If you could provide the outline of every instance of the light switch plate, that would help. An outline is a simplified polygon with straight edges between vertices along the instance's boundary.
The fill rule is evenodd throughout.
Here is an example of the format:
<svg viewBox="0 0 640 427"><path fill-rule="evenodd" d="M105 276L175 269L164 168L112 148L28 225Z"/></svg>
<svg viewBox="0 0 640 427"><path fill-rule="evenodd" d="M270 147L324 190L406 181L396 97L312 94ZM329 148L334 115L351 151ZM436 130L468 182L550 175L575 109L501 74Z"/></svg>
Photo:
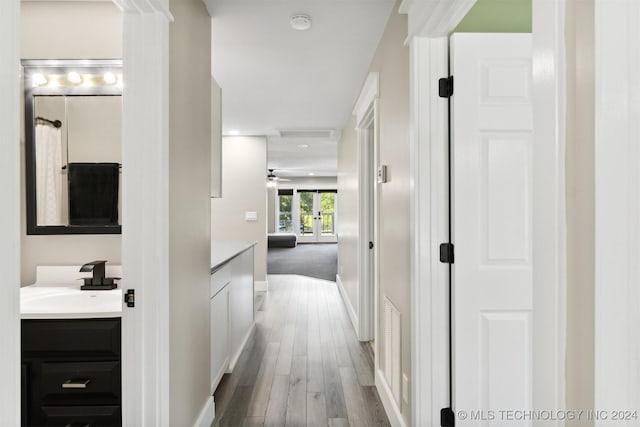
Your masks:
<svg viewBox="0 0 640 427"><path fill-rule="evenodd" d="M257 221L257 212L256 212L249 211L245 212L245 220L248 221Z"/></svg>
<svg viewBox="0 0 640 427"><path fill-rule="evenodd" d="M379 184L386 183L387 181L387 166L385 165L380 165L377 170L377 181Z"/></svg>

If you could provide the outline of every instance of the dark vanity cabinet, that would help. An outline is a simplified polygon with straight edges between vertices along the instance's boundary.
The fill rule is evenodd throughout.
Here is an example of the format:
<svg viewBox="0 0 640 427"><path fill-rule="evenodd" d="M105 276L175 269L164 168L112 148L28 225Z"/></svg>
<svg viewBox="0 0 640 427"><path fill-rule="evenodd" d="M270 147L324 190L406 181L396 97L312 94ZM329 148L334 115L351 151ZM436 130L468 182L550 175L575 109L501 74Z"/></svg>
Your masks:
<svg viewBox="0 0 640 427"><path fill-rule="evenodd" d="M105 319L64 319L22 320L22 402L24 426L121 426L121 318Z"/></svg>

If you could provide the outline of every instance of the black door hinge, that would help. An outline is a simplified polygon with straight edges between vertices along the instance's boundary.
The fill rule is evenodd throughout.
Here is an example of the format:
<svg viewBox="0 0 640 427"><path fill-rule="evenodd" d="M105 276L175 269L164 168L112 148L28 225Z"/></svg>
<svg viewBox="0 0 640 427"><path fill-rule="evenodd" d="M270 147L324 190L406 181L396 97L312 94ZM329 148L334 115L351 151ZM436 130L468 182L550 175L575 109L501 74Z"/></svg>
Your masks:
<svg viewBox="0 0 640 427"><path fill-rule="evenodd" d="M129 308L135 307L135 290L133 289L128 289L124 295L124 302L126 303L127 307L131 307Z"/></svg>
<svg viewBox="0 0 640 427"><path fill-rule="evenodd" d="M449 76L449 77L439 79L439 96L443 98L450 98L453 94L453 76Z"/></svg>
<svg viewBox="0 0 640 427"><path fill-rule="evenodd" d="M451 243L442 243L440 246L440 262L449 264L453 264L454 262L454 245Z"/></svg>
<svg viewBox="0 0 640 427"><path fill-rule="evenodd" d="M441 427L455 427L455 416L453 411L451 408L447 407L448 408L442 408L440 413L441 417Z"/></svg>

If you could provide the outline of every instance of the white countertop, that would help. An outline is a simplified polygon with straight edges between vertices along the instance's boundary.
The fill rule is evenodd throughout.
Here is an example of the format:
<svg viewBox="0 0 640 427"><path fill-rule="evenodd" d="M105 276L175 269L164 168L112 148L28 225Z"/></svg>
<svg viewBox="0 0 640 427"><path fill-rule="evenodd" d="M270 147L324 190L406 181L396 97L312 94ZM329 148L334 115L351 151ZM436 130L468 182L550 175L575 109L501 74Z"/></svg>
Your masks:
<svg viewBox="0 0 640 427"><path fill-rule="evenodd" d="M250 248L256 245L257 242L253 241L231 240L213 240L211 244L211 270L212 272L231 259Z"/></svg>
<svg viewBox="0 0 640 427"><path fill-rule="evenodd" d="M83 282L78 278L87 276L87 273L79 273L79 266L37 266L37 279L35 284L21 288L20 306L22 319L65 319L106 318L121 317L122 313L123 297L121 288L102 291L83 291L79 289ZM107 276L119 277L121 270L119 266L111 266L107 265Z"/></svg>

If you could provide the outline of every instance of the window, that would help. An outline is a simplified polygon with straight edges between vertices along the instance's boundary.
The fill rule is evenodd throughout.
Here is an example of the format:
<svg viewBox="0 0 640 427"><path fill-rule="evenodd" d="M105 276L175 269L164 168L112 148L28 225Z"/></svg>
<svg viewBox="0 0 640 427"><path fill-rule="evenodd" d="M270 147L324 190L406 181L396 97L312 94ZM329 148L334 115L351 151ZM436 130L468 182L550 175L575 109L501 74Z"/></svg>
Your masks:
<svg viewBox="0 0 640 427"><path fill-rule="evenodd" d="M294 232L293 225L292 207L293 203L293 190L280 189L282 190L278 190L279 217L278 220L278 232Z"/></svg>

